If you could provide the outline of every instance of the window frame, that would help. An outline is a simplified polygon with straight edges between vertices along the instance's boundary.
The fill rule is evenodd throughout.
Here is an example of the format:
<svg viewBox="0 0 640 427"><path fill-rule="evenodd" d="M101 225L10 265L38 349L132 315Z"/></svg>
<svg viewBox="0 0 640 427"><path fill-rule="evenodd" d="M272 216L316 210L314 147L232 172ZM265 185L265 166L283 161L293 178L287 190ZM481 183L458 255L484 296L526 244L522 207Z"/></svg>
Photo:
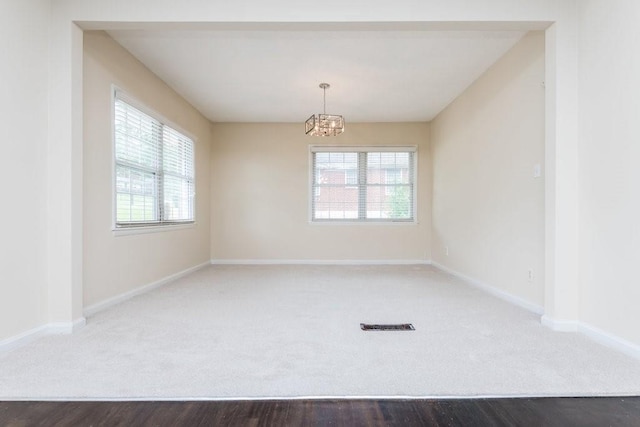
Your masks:
<svg viewBox="0 0 640 427"><path fill-rule="evenodd" d="M308 223L315 225L363 225L367 224L372 225L413 225L418 224L418 178L419 174L418 167L418 147L414 145L400 146L340 146L310 145L309 148L308 216ZM412 160L411 169L413 169L412 210L410 219L374 218L336 218L314 219L314 154L319 152L341 152L358 153L359 162L363 155L366 159L367 153L390 152L412 152ZM359 173L366 172L366 169L359 168ZM353 187L344 185L351 189ZM362 210L361 206L358 211Z"/></svg>
<svg viewBox="0 0 640 427"><path fill-rule="evenodd" d="M174 230L194 227L196 223L196 208L197 204L196 195L196 152L197 140L194 135L177 125L135 98L125 91L112 84L111 91L111 145L112 153L111 157L112 191L112 216L111 227L114 235L127 235ZM131 223L118 223L117 216L117 168L120 163L116 159L116 100L122 101L145 114L160 123L161 128L167 127L192 141L193 169L192 181L193 185L193 192L191 204L192 218L187 220L168 220L160 218L156 221L151 221ZM156 193L158 207L162 202L164 191L159 184ZM163 212L159 210L159 215Z"/></svg>

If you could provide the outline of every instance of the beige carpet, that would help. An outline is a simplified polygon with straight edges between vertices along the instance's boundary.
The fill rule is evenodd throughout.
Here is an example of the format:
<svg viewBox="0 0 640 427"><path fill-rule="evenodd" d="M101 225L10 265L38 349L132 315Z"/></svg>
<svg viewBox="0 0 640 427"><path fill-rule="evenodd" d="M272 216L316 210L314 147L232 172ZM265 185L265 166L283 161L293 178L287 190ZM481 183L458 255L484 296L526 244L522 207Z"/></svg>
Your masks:
<svg viewBox="0 0 640 427"><path fill-rule="evenodd" d="M573 396L640 394L640 362L597 344L578 334L556 333L540 325L538 317L426 266L211 266L154 291L132 299L89 318L87 326L74 335L45 337L18 349L0 353L0 399L94 398L99 399L150 399L330 396ZM415 331L383 332L362 332L359 323L414 323Z"/></svg>

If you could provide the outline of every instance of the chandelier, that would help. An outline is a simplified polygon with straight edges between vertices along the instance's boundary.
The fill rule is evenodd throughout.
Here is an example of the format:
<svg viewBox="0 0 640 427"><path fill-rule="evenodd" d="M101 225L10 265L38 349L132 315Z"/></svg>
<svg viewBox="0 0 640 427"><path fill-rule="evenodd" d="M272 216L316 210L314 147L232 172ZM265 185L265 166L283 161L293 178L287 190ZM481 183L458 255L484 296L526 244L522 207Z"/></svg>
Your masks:
<svg viewBox="0 0 640 427"><path fill-rule="evenodd" d="M324 107L323 114L315 114L309 117L305 122L305 132L307 135L320 136L336 136L344 132L344 118L340 115L326 114L326 90L331 86L327 83L322 83L318 86L323 90Z"/></svg>

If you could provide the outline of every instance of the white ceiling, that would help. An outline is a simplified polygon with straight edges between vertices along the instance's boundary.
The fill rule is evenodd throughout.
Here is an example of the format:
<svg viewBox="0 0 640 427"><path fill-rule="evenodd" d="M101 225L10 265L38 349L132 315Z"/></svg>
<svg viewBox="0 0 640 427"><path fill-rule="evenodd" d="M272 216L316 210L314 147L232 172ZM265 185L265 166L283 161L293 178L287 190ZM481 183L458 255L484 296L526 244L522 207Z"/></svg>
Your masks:
<svg viewBox="0 0 640 427"><path fill-rule="evenodd" d="M524 31L463 31L343 29L263 28L256 29L174 30L157 29L131 30L122 29L108 31L111 36L213 122L301 122L314 113L322 112L322 90L317 86L323 81L332 85L327 91L327 113L342 114L347 122L430 121L524 35Z"/></svg>

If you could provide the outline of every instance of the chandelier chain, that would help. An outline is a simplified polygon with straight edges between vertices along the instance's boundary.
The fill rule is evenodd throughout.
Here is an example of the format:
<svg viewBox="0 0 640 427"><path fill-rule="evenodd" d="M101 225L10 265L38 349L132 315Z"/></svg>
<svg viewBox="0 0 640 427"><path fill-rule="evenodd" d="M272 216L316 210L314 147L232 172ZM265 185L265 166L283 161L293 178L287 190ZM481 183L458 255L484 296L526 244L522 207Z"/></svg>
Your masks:
<svg viewBox="0 0 640 427"><path fill-rule="evenodd" d="M326 116L326 90L331 86L327 83L320 83L319 87L322 89L323 89L323 112Z"/></svg>

